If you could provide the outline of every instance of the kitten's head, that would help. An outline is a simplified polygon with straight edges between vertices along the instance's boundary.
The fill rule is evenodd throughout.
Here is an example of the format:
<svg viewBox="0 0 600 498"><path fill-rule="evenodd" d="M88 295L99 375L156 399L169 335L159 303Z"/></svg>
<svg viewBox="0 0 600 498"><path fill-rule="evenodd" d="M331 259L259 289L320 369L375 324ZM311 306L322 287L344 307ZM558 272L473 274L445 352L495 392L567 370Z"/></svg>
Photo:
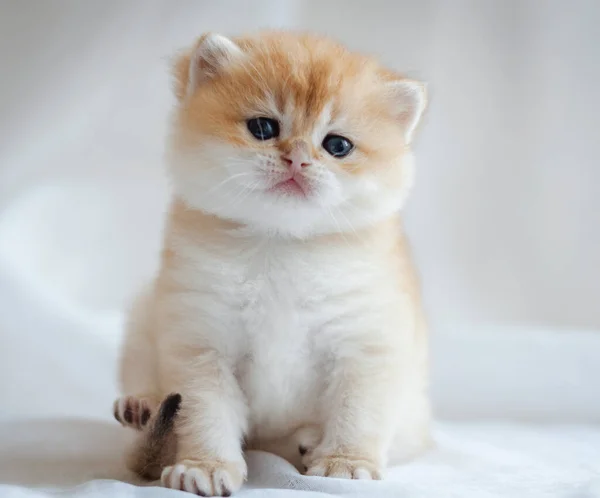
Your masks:
<svg viewBox="0 0 600 498"><path fill-rule="evenodd" d="M214 34L203 35L189 52L179 58L175 67L177 104L170 151L171 170L176 193L191 207L240 223L254 230L261 230L302 237L310 234L353 230L388 216L401 207L412 182L412 158L408 147L425 106L424 85L404 78L382 67L372 59L349 51L334 41L309 35L272 32L250 37L230 39Z"/></svg>

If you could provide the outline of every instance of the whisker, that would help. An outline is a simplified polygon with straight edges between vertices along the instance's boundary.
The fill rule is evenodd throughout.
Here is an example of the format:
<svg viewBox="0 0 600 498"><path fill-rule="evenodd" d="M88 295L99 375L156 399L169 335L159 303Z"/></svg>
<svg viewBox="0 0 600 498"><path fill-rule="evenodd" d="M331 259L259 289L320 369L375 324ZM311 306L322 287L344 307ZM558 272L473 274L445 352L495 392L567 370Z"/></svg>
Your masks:
<svg viewBox="0 0 600 498"><path fill-rule="evenodd" d="M206 193L207 195L212 193L219 188L223 186L233 179L246 176L250 176L252 174L249 172L244 172L236 174L230 176L218 184L210 188Z"/></svg>
<svg viewBox="0 0 600 498"><path fill-rule="evenodd" d="M239 205L246 199L254 192L256 191L256 184L252 187L250 187L245 189L237 195L235 200L231 203L230 207L235 207Z"/></svg>
<svg viewBox="0 0 600 498"><path fill-rule="evenodd" d="M354 226L342 210L341 208L337 207L336 206L336 211L342 216L343 216L349 226L353 232L360 242L364 244L364 240L359 234L356 230Z"/></svg>
<svg viewBox="0 0 600 498"><path fill-rule="evenodd" d="M229 201L229 207L233 207L237 205L243 201L249 195L256 190L256 188L261 182L261 180L258 180L248 186L243 186L231 201ZM219 210L226 206L223 204L215 209Z"/></svg>
<svg viewBox="0 0 600 498"><path fill-rule="evenodd" d="M351 247L351 245L349 241L341 227L338 221L335 217L333 213L330 208L327 208L327 210L330 215L330 216L336 225L340 234L341 235L348 246Z"/></svg>
<svg viewBox="0 0 600 498"><path fill-rule="evenodd" d="M352 246L351 245L349 241L345 235L338 221L329 207L327 207L323 201L323 198L321 194L317 189L316 191L317 195L321 201L321 202L323 206L326 210L329 215L336 226L338 230L338 231L344 239L346 243L350 248Z"/></svg>
<svg viewBox="0 0 600 498"><path fill-rule="evenodd" d="M344 206L344 207L357 213L361 214L366 221L367 226L373 226L376 222L377 221L369 216L365 216L364 210L360 210L354 206L348 204Z"/></svg>

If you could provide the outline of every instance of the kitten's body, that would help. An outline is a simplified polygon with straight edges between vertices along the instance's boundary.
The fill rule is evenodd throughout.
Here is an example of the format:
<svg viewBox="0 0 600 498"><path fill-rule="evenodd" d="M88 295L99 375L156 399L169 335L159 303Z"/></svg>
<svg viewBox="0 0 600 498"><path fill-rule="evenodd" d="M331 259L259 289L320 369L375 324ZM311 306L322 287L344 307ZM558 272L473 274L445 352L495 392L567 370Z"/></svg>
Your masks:
<svg viewBox="0 0 600 498"><path fill-rule="evenodd" d="M188 57L179 76L181 107L175 127L173 167L177 197L170 210L160 274L134 310L124 349L122 375L124 393L142 397L155 405L169 393L182 393L183 401L176 427L177 451L162 477L165 485L199 493L224 495L240 486L245 472L241 445L276 452L312 475L377 479L387 462L411 455L429 443L429 408L426 394L427 372L427 339L414 272L397 212L410 184L410 154L384 142L369 141L378 151L357 150L353 161L374 160L373 178L352 172L336 187L337 164L329 171L317 166L300 171L306 195L270 197L270 186L261 200L248 186L236 194L242 201L224 196L225 204L214 201L212 189L236 176L248 175L245 169L214 177L219 162L237 164L229 155L241 154L246 162L245 142L229 129L224 136L236 144L224 153L223 137L199 113L219 118L218 106L209 93L212 84L218 89L218 77L239 54L233 42L216 40L217 52L202 53L198 64ZM307 43L295 57L311 55L304 67L314 67L324 50L340 50L339 46L317 39L278 35L265 42L238 40L244 59L259 77L260 88L270 90L274 101L278 96L268 81L269 66L260 67L258 56L268 50L270 66L286 60L285 52ZM280 104L282 132L299 137L317 135L316 143L336 119L350 129L360 126L338 109L335 96L323 95L325 102L314 101L320 85L330 85L335 70L325 82L309 81L308 92L313 94L313 102L301 126L294 119L286 127L286 102ZM258 156L273 175L280 175L279 155L262 148ZM210 75L204 90L189 72L210 65ZM381 121L380 134L394 136L393 122ZM329 160L315 151L307 153L310 161ZM416 123L398 125L397 139ZM300 463L299 445L309 450ZM354 196L350 203L335 200L340 190L342 199ZM309 202L313 190L319 195L315 205ZM198 161L204 163L202 175L197 173ZM252 95L252 84L246 84L247 95ZM198 147L197 139L210 145ZM302 65L296 75L303 78Z"/></svg>

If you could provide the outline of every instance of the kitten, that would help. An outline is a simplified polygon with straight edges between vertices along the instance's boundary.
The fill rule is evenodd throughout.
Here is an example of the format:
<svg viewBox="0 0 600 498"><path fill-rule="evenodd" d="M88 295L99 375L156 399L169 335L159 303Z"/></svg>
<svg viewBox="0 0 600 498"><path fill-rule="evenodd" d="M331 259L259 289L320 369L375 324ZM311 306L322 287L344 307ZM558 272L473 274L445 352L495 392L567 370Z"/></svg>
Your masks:
<svg viewBox="0 0 600 498"><path fill-rule="evenodd" d="M379 480L386 465L414 454L429 444L429 404L427 394L427 336L416 277L398 213L413 183L413 162L409 145L427 102L423 85L388 71L371 58L353 53L330 39L302 34L266 32L232 40L216 34L203 35L191 50L180 57L175 68L177 100L168 157L175 195L169 212L160 272L132 310L122 358L122 385L124 393L137 399L139 428L169 393L180 393L183 401L175 422L176 444L161 461L163 486L203 495L227 496L241 487L247 472L242 449L265 449L289 459L308 475ZM150 430L142 430L130 457L131 467L140 470L140 459L146 461Z"/></svg>

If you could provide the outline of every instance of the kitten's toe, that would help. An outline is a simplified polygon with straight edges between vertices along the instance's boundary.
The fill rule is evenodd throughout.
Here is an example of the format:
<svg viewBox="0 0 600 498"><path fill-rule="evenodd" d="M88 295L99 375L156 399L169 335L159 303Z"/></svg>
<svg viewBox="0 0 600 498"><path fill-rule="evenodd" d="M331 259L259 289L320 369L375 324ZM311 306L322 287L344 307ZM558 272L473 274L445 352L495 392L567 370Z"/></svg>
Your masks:
<svg viewBox="0 0 600 498"><path fill-rule="evenodd" d="M245 463L185 460L175 465L166 467L163 471L161 477L161 484L165 487L189 492L201 496L229 496L240 488L245 478L246 470Z"/></svg>
<svg viewBox="0 0 600 498"><path fill-rule="evenodd" d="M143 429L148 422L152 414L153 408L153 403L147 398L139 398L135 396L123 396L114 401L113 408L113 413L116 420L120 422L123 426L133 428L139 430Z"/></svg>
<svg viewBox="0 0 600 498"><path fill-rule="evenodd" d="M306 475L311 476L329 477L345 479L378 480L383 479L383 472L375 463L367 459L363 459L352 456L340 455L331 455L316 459L307 464Z"/></svg>

